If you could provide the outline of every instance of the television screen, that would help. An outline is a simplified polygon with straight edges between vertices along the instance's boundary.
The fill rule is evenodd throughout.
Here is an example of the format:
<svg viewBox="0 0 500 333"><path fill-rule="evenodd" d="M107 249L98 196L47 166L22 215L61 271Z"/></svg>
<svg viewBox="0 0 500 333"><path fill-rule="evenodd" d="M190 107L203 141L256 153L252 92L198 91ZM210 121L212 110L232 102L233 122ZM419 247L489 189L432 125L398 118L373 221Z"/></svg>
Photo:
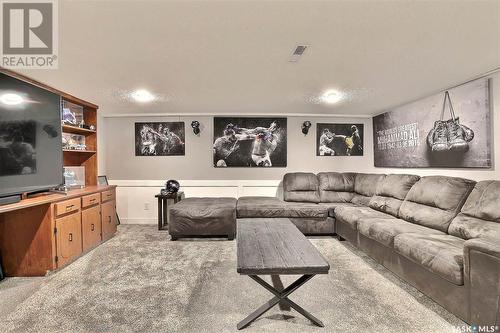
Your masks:
<svg viewBox="0 0 500 333"><path fill-rule="evenodd" d="M60 96L54 93L5 74L0 73L0 196L45 190L60 185L63 181L62 142L61 135Z"/></svg>

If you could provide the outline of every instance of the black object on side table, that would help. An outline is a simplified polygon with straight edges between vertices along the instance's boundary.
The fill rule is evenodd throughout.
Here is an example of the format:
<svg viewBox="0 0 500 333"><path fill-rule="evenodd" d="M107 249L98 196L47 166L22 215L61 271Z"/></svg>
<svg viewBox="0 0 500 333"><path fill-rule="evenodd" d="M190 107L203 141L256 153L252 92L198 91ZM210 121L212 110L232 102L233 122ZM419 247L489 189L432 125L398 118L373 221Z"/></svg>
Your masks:
<svg viewBox="0 0 500 333"><path fill-rule="evenodd" d="M158 194L154 196L159 199L158 200L158 230L165 230L168 224L167 207L167 201L168 199L172 199L174 200L174 204L178 202L182 199L183 193L184 192L180 191L179 192L163 194Z"/></svg>

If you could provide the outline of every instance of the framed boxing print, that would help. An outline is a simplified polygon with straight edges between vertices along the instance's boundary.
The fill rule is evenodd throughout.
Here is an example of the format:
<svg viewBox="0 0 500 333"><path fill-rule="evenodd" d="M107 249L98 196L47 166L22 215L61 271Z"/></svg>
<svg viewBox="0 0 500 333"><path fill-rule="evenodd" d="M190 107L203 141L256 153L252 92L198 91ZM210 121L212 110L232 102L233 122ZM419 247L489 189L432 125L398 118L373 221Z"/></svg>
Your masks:
<svg viewBox="0 0 500 333"><path fill-rule="evenodd" d="M428 168L490 168L492 164L492 139L491 132L492 126L490 118L489 79L483 78L453 88L393 109L385 113L373 117L374 163L375 167Z"/></svg>
<svg viewBox="0 0 500 333"><path fill-rule="evenodd" d="M139 123L135 123L135 156L168 156L185 155L185 126L184 122L141 122Z"/></svg>
<svg viewBox="0 0 500 333"><path fill-rule="evenodd" d="M364 124L342 123L317 123L316 140L316 156L363 156L364 128Z"/></svg>
<svg viewBox="0 0 500 333"><path fill-rule="evenodd" d="M225 167L286 167L287 163L287 118L276 118L268 117L264 118L256 117L214 117L213 158L214 167L222 168Z"/></svg>

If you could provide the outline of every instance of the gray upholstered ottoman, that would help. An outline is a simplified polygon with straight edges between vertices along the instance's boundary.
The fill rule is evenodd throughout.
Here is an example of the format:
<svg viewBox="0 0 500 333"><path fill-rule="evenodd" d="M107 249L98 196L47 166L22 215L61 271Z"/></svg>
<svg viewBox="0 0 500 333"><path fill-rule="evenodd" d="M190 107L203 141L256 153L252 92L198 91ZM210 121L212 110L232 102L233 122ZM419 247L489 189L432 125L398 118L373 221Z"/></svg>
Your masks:
<svg viewBox="0 0 500 333"><path fill-rule="evenodd" d="M183 199L170 208L168 228L172 241L180 237L207 236L222 236L226 237L230 240L234 239L236 230L236 206L237 200L234 198L200 198L195 197Z"/></svg>

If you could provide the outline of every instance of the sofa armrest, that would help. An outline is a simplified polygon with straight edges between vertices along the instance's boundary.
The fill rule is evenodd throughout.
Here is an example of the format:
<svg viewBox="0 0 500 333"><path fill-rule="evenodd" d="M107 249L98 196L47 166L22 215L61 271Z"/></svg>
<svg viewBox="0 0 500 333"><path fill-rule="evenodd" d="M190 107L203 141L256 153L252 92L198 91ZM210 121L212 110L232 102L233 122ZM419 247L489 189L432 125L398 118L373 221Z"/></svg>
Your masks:
<svg viewBox="0 0 500 333"><path fill-rule="evenodd" d="M466 283L469 289L469 322L472 324L493 326L497 325L500 326L500 241L483 238L477 238L465 242L464 249L464 268Z"/></svg>

